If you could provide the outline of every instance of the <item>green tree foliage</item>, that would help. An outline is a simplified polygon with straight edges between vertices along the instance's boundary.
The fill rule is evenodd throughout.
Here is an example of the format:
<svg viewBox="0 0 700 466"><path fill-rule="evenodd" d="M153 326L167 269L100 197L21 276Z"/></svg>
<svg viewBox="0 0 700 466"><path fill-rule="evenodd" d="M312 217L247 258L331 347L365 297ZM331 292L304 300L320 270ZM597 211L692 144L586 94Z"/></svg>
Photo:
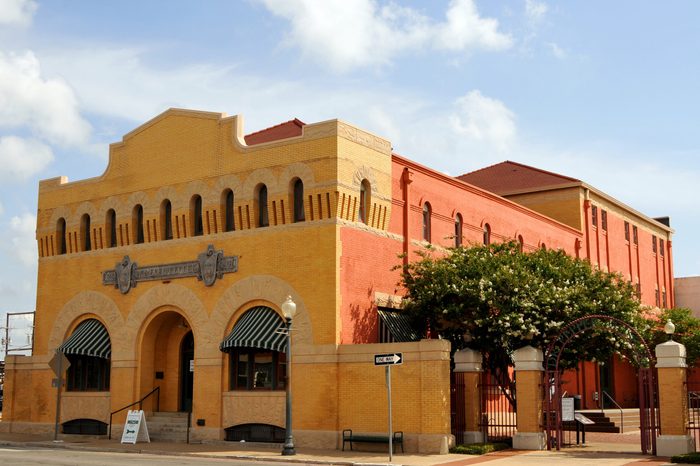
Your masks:
<svg viewBox="0 0 700 466"><path fill-rule="evenodd" d="M424 335L427 330L451 341L454 350L467 347L480 351L484 356L484 364L505 388L512 383L508 369L512 364L513 351L528 344L545 350L566 324L580 317L596 314L604 314L621 320L636 329L646 330L645 319L641 318L639 301L632 286L619 275L592 268L589 262L571 257L561 251L540 250L530 253L521 253L518 244L512 242L453 249L437 258L430 249L417 261L403 267L401 284L407 291L406 311L411 318L416 329ZM637 338L625 327L606 321L596 321L594 325L569 343L560 360L560 369L572 368L579 360L607 361L614 352L643 364L638 355L644 353Z"/></svg>
<svg viewBox="0 0 700 466"><path fill-rule="evenodd" d="M669 318L675 326L675 332L673 335L673 340L683 344L686 348L686 362L689 367L693 367L700 357L700 319L694 317L691 310L683 308L675 308L671 309L662 309L657 316L657 322L648 328L645 337L652 347L653 347L668 340L668 336L664 332L663 327Z"/></svg>

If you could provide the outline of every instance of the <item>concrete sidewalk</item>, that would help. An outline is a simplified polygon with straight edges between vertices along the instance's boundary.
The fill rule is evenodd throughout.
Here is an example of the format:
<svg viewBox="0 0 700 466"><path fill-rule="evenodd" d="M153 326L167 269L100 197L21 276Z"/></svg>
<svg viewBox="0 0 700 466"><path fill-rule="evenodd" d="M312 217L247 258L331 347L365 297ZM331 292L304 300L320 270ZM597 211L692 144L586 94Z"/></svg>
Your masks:
<svg viewBox="0 0 700 466"><path fill-rule="evenodd" d="M85 438L74 436L54 443L52 435L40 435L0 433L0 446L27 448L32 447L111 452L139 453L144 454L238 459L293 462L301 464L356 465L384 465L389 464L388 454L354 451L299 449L296 456L281 456L279 448L270 448L262 444L243 444L232 442L221 442L201 444L191 444L162 442L140 443L133 445L120 443L118 439L109 440L103 439ZM419 466L437 465L448 466L458 466L487 463L491 466L505 466L528 465L539 466L551 464L564 465L590 465L621 466L625 465L654 466L669 464L667 458L659 458L632 452L620 452L619 443L611 444L595 443L582 448L565 449L559 452L508 450L480 456L450 454L446 455L426 455L397 453L393 457L392 465Z"/></svg>

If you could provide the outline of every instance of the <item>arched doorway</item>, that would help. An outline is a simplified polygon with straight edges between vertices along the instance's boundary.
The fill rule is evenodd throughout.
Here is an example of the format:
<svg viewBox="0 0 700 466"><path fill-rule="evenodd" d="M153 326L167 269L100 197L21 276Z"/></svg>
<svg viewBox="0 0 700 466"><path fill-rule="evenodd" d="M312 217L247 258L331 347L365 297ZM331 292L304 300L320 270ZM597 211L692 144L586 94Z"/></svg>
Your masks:
<svg viewBox="0 0 700 466"><path fill-rule="evenodd" d="M182 340L180 351L180 391L179 410L183 412L189 412L192 410L194 362L194 340L192 332L190 330Z"/></svg>
<svg viewBox="0 0 700 466"><path fill-rule="evenodd" d="M158 387L159 391L159 410L167 412L190 411L192 407L193 379L190 362L194 360L194 341L192 329L186 318L176 308L168 307L156 311L145 320L141 340L139 356L139 378L137 399ZM155 396L152 401L147 400L143 408L148 411L156 411Z"/></svg>
<svg viewBox="0 0 700 466"><path fill-rule="evenodd" d="M572 343L581 343L576 338L597 332L613 332L628 343L627 348L637 347L638 351L630 350L627 355L637 368L637 376L640 417L641 453L656 455L656 438L658 434L658 417L656 397L657 383L653 368L655 360L646 342L636 329L620 319L604 315L589 315L575 320L563 327L558 336L551 341L544 356L545 366L545 427L547 438L547 448L559 450L563 442L562 400L563 396L560 365L562 355Z"/></svg>

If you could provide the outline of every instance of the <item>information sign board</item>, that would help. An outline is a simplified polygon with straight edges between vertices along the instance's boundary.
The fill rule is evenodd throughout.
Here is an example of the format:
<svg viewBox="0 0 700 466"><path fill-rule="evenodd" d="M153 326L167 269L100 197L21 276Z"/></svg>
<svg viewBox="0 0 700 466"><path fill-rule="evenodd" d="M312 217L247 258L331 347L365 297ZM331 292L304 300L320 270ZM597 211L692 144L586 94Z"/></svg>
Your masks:
<svg viewBox="0 0 700 466"><path fill-rule="evenodd" d="M127 443L136 444L138 441L151 443L146 423L144 411L142 410L129 410L127 416L122 435L121 442L122 444Z"/></svg>
<svg viewBox="0 0 700 466"><path fill-rule="evenodd" d="M574 397L562 397L562 421L575 421L574 410Z"/></svg>

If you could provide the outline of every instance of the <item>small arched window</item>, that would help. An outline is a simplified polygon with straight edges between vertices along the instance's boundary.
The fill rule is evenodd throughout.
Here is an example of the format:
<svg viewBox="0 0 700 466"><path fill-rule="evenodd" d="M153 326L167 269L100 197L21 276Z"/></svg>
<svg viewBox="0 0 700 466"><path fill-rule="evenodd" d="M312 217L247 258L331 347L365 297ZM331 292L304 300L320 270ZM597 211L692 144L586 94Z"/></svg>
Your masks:
<svg viewBox="0 0 700 466"><path fill-rule="evenodd" d="M459 247L462 246L463 228L463 220L462 216L458 212L455 219L455 247Z"/></svg>
<svg viewBox="0 0 700 466"><path fill-rule="evenodd" d="M489 224L485 222L483 229L483 244L488 246L491 242L491 228Z"/></svg>
<svg viewBox="0 0 700 466"><path fill-rule="evenodd" d="M57 223L56 239L57 247L58 254L63 255L61 254L66 254L67 250L66 235L66 222L64 218L60 218Z"/></svg>
<svg viewBox="0 0 700 466"><path fill-rule="evenodd" d="M268 194L267 187L263 184L259 186L257 193L258 227L265 227L269 226L269 219L267 202L268 198Z"/></svg>
<svg viewBox="0 0 700 466"><path fill-rule="evenodd" d="M109 209L106 214L106 227L105 229L108 235L107 240L108 247L116 247L117 245L116 213L115 213L114 209Z"/></svg>
<svg viewBox="0 0 700 466"><path fill-rule="evenodd" d="M190 205L191 226L193 234L193 236L203 236L202 207L202 199L200 195L194 195L191 200Z"/></svg>
<svg viewBox="0 0 700 466"><path fill-rule="evenodd" d="M524 240L522 236L523 235L518 235L517 240L520 253L524 251Z"/></svg>
<svg viewBox="0 0 700 466"><path fill-rule="evenodd" d="M140 204L134 207L132 216L133 230L133 239L135 244L139 244L144 243L145 239L144 240L143 208Z"/></svg>
<svg viewBox="0 0 700 466"><path fill-rule="evenodd" d="M431 242L431 216L432 210L430 204L427 202L425 202L423 208L423 240L428 241L426 242Z"/></svg>
<svg viewBox="0 0 700 466"><path fill-rule="evenodd" d="M173 239L172 216L172 207L170 199L166 199L161 203L160 212L161 234L161 238L164 240L169 240Z"/></svg>
<svg viewBox="0 0 700 466"><path fill-rule="evenodd" d="M305 220L304 201L304 190L303 183L301 179L297 179L294 183L293 188L293 222L300 222Z"/></svg>
<svg viewBox="0 0 700 466"><path fill-rule="evenodd" d="M223 202L224 222L224 231L226 232L235 231L234 210L234 192L230 189L226 189L222 197Z"/></svg>
<svg viewBox="0 0 700 466"><path fill-rule="evenodd" d="M367 179L363 179L360 188L360 202L358 216L359 221L366 224L370 221L368 217L370 208L371 187L369 182Z"/></svg>
<svg viewBox="0 0 700 466"><path fill-rule="evenodd" d="M84 214L81 219L80 235L82 240L82 251L91 251L91 231L90 218L89 214Z"/></svg>

